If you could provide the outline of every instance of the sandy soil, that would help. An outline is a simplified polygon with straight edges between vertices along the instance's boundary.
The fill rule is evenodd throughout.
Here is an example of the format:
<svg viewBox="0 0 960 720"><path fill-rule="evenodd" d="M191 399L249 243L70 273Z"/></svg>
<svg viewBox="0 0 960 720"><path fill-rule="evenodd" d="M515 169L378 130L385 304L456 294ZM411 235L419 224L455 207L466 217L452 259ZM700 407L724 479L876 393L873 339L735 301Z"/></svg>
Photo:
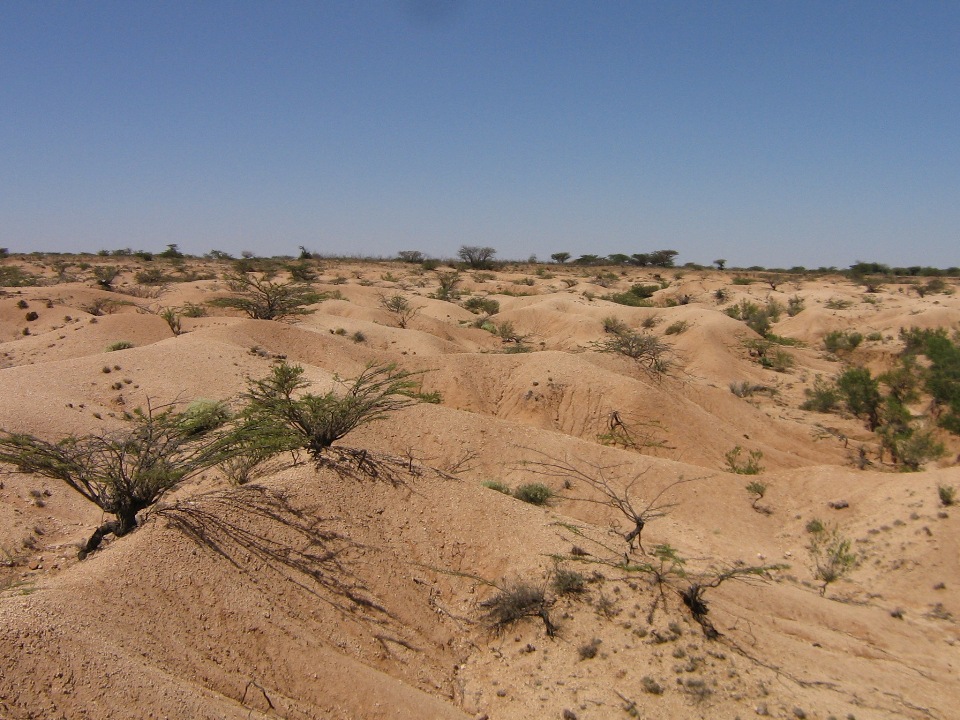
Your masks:
<svg viewBox="0 0 960 720"><path fill-rule="evenodd" d="M439 273L397 263L313 261L316 289L334 295L288 323L253 319L203 303L229 293L221 278L229 264L191 259L178 268L157 259L34 256L4 259L44 279L42 285L0 289L0 428L50 439L112 430L137 406L208 398L232 401L281 358L300 364L318 391L385 361L422 374L422 393L436 393L440 403L421 403L352 432L341 443L385 458L394 471L375 478L344 464L279 463L253 483L234 487L215 471L170 493L141 517L141 527L79 562L76 549L105 517L66 486L39 476L0 473L0 718L749 718L953 718L960 703L960 533L956 508L941 505L938 486L960 486L960 440L943 432L946 455L912 474L878 459L878 442L860 418L799 409L816 376L835 377L848 363L886 370L901 349L901 327L960 329L960 300L953 292L919 295L910 284L888 284L875 294L842 277L800 278L771 285L734 283L735 273L686 270L615 269L516 266L487 273L463 272L460 291L500 302L484 330L461 304L435 299ZM749 347L760 336L722 311L739 300L786 302L801 298L806 308L773 324L773 333L796 341L785 373L764 368ZM626 357L597 351L609 317L668 341L676 363L666 375L653 375ZM669 507L644 528L642 552L624 543L625 519L588 481L547 474L545 464L567 464L644 506L658 496ZM815 518L849 538L858 566L821 593L808 548ZM494 628L488 601L520 582L543 590L554 634L537 615ZM704 588L711 638L676 591L732 570L772 565L779 571ZM543 481L557 494L548 507L533 506L484 485L492 480L510 486ZM638 283L658 283L654 307L625 307L602 298ZM735 446L762 453L763 472L755 478L729 472L724 457ZM824 351L823 336L833 330L857 330L872 339L839 356ZM403 328L379 298L400 293L420 310ZM177 336L157 312L164 307L207 309L185 318ZM603 444L615 413L630 431L635 446ZM98 286L90 272L97 263L121 266L112 290ZM651 554L656 546L670 545L684 563L682 576ZM160 266L172 277L162 286L137 285L136 273ZM579 592L562 592L555 580L579 572ZM745 485L753 479L768 488L755 507ZM745 398L730 391L732 382L755 387ZM510 341L489 331L511 322ZM857 469L861 446L871 465Z"/></svg>

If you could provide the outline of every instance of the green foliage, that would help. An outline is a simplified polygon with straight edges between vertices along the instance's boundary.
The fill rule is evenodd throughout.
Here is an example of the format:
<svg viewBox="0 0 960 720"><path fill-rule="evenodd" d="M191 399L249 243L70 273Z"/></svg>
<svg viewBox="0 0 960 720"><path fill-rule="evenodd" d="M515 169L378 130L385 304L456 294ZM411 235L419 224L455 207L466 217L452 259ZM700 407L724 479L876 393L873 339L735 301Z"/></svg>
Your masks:
<svg viewBox="0 0 960 720"><path fill-rule="evenodd" d="M604 332L607 333L618 334L627 331L629 328L625 322L613 316L607 316L602 319L602 324Z"/></svg>
<svg viewBox="0 0 960 720"><path fill-rule="evenodd" d="M513 492L513 496L517 499L530 504L541 506L548 505L555 495L554 491L550 487L540 483L528 483L518 486Z"/></svg>
<svg viewBox="0 0 960 720"><path fill-rule="evenodd" d="M207 311L204 306L191 302L187 302L181 307L179 312L183 317L194 318L203 317L207 315Z"/></svg>
<svg viewBox="0 0 960 720"><path fill-rule="evenodd" d="M822 533L826 528L825 524L818 518L814 518L806 523L805 528L806 532L811 533Z"/></svg>
<svg viewBox="0 0 960 720"><path fill-rule="evenodd" d="M103 288L109 290L113 290L113 283L119 274L120 271L118 267L110 265L98 265L93 268L93 273L95 281Z"/></svg>
<svg viewBox="0 0 960 720"><path fill-rule="evenodd" d="M864 338L862 333L854 331L847 331L836 330L828 332L823 339L825 349L829 352L833 353L844 352L851 352L857 348L862 342Z"/></svg>
<svg viewBox="0 0 960 720"><path fill-rule="evenodd" d="M460 298L460 292L456 289L461 279L459 272L453 271L451 272L441 273L437 273L438 289L431 295L436 299L450 302L454 302Z"/></svg>
<svg viewBox="0 0 960 720"><path fill-rule="evenodd" d="M739 286L751 285L754 281L754 279L749 277L743 276L735 276L732 280L732 284Z"/></svg>
<svg viewBox="0 0 960 720"><path fill-rule="evenodd" d="M223 414L211 412L208 405L203 408L178 414L169 406L158 409L137 410L129 416L128 426L115 432L99 435L69 436L53 443L25 434L0 430L0 461L18 471L59 480L116 519L98 529L80 555L96 549L105 534L125 535L137 526L137 513L152 505L164 494L188 479L218 464L234 453L237 437L219 422Z"/></svg>
<svg viewBox="0 0 960 720"><path fill-rule="evenodd" d="M905 430L894 434L888 438L887 443L894 455L902 464L903 469L907 471L919 471L924 463L941 458L945 453L944 445L936 439L932 430L921 427L909 427Z"/></svg>
<svg viewBox="0 0 960 720"><path fill-rule="evenodd" d="M403 250L398 253L398 259L402 262L414 264L423 263L425 259L423 252L416 250Z"/></svg>
<svg viewBox="0 0 960 720"><path fill-rule="evenodd" d="M681 320L673 323L665 328L664 333L666 335L672 335L681 334L687 330L689 326L689 322L685 320Z"/></svg>
<svg viewBox="0 0 960 720"><path fill-rule="evenodd" d="M179 421L183 430L187 436L203 435L224 425L231 420L232 416L229 406L225 402L201 398L190 403L180 416Z"/></svg>
<svg viewBox="0 0 960 720"><path fill-rule="evenodd" d="M135 279L137 283L145 285L161 285L170 282L171 278L166 274L162 268L158 267L153 267L136 272Z"/></svg>
<svg viewBox="0 0 960 720"><path fill-rule="evenodd" d="M353 380L337 380L339 392L332 390L320 395L302 391L311 385L303 378L304 368L284 363L277 364L270 375L260 380L251 380L243 399L248 401L245 417L248 428L266 438L282 438L280 445L289 449L302 448L307 450L315 460L320 460L324 451L356 428L385 418L391 413L414 404L412 395L416 388L415 373L399 370L393 364L369 366Z"/></svg>
<svg viewBox="0 0 960 720"><path fill-rule="evenodd" d="M550 258L557 264L563 264L569 260L572 255L568 252L559 252L551 254Z"/></svg>
<svg viewBox="0 0 960 720"><path fill-rule="evenodd" d="M116 351L133 348L134 344L128 341L118 341L111 344L106 348L107 352L111 352Z"/></svg>
<svg viewBox="0 0 960 720"><path fill-rule="evenodd" d="M275 282L267 278L243 272L236 272L225 277L229 289L239 295L232 297L217 298L208 303L215 306L237 309L253 319L274 320L278 321L311 313L305 306L320 302L327 297L314 291L306 284L294 281L284 282Z"/></svg>
<svg viewBox="0 0 960 720"><path fill-rule="evenodd" d="M742 321L749 327L763 337L771 329L772 313L777 315L780 311L780 304L762 306L743 298L739 303L729 307L724 312L731 317Z"/></svg>
<svg viewBox="0 0 960 720"><path fill-rule="evenodd" d="M817 375L814 380L813 387L804 389L807 400L800 405L801 409L806 410L827 413L835 410L839 403L841 398L840 394L834 383L824 379L821 375Z"/></svg>
<svg viewBox="0 0 960 720"><path fill-rule="evenodd" d="M744 486L749 495L753 496L751 505L756 509L757 507L757 502L763 498L766 492L767 488L766 484L758 481L754 481Z"/></svg>
<svg viewBox="0 0 960 720"><path fill-rule="evenodd" d="M468 299L463 303L463 307L474 314L494 315L500 312L500 305L498 301L492 298L487 297L473 296Z"/></svg>
<svg viewBox="0 0 960 720"><path fill-rule="evenodd" d="M773 352L765 352L759 359L760 364L764 367L783 373L788 372L795 364L795 359L791 354L777 347Z"/></svg>
<svg viewBox="0 0 960 720"><path fill-rule="evenodd" d="M956 500L956 489L954 486L944 485L938 485L937 489L939 499L943 506L951 506L955 504Z"/></svg>
<svg viewBox="0 0 960 720"><path fill-rule="evenodd" d="M304 250L307 254L307 258L303 258L303 251L301 254L301 261L287 264L286 268L289 273L291 280L298 283L308 283L316 281L317 275L313 267L308 261L310 256L309 252Z"/></svg>
<svg viewBox="0 0 960 720"><path fill-rule="evenodd" d="M420 308L413 306L407 298L399 294L388 296L380 294L379 299L379 304L381 308L393 315L399 327L402 329L406 328L409 323L419 312Z"/></svg>
<svg viewBox="0 0 960 720"><path fill-rule="evenodd" d="M955 434L960 434L960 345L957 337L950 338L945 329L929 330L912 328L901 332L901 338L905 343L904 355L924 355L928 361L928 366L922 374L924 390L931 395L937 407L938 425Z"/></svg>
<svg viewBox="0 0 960 720"><path fill-rule="evenodd" d="M610 336L592 344L597 351L622 355L633 360L650 374L658 376L665 374L669 371L672 364L670 356L671 346L653 334L636 332L631 330L626 330L621 332L609 334Z"/></svg>
<svg viewBox="0 0 960 720"><path fill-rule="evenodd" d="M852 543L850 539L842 535L838 527L834 527L813 532L808 548L809 553L814 563L814 572L816 579L822 582L820 594L824 595L828 585L842 578L854 569L857 564L857 559L855 554L851 552Z"/></svg>
<svg viewBox="0 0 960 720"><path fill-rule="evenodd" d="M182 326L180 316L175 308L162 308L159 313L160 317L165 320L175 336L179 336L182 332Z"/></svg>
<svg viewBox="0 0 960 720"><path fill-rule="evenodd" d="M847 408L854 416L867 418L870 430L875 430L880 424L879 410L881 401L878 380L872 377L870 371L866 368L855 367L847 369L837 378L836 387Z"/></svg>
<svg viewBox="0 0 960 720"><path fill-rule="evenodd" d="M761 450L750 450L746 459L742 458L743 448L739 445L737 445L724 455L727 471L739 474L748 475L756 475L761 473L764 469L760 462L764 456Z"/></svg>
<svg viewBox="0 0 960 720"><path fill-rule="evenodd" d="M852 306L853 302L845 299L830 298L825 304L825 307L829 309L836 310L841 310L846 309Z"/></svg>
<svg viewBox="0 0 960 720"><path fill-rule="evenodd" d="M799 295L794 295L788 299L786 311L789 317L793 317L797 315L805 309L805 301Z"/></svg>
<svg viewBox="0 0 960 720"><path fill-rule="evenodd" d="M490 481L485 481L481 484L485 487L507 495L512 495L512 491L510 487L504 483L496 480L488 480Z"/></svg>

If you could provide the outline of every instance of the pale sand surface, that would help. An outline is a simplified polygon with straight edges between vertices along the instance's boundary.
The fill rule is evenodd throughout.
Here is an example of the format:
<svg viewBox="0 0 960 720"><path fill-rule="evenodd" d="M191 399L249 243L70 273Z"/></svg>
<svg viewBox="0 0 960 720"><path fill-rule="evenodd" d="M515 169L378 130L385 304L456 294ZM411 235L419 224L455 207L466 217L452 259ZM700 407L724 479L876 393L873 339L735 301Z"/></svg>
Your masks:
<svg viewBox="0 0 960 720"><path fill-rule="evenodd" d="M126 295L144 263L131 258L83 258L124 266L114 292L96 288L85 269L60 284L37 257L10 260L50 279L43 287L6 288L0 296L0 427L52 439L115 428L137 406L209 398L237 402L249 378L264 377L279 357L302 365L318 391L384 361L423 373L421 391L440 393L441 404L422 403L351 433L341 444L405 458L408 469L391 480L342 474L304 462L234 488L214 472L167 495L136 531L79 562L75 550L103 518L99 510L51 479L11 474L0 477L0 718L630 718L900 718L956 718L960 704L960 512L939 506L937 485L960 486L959 440L944 433L947 455L914 474L876 462L876 438L857 418L798 409L816 375L834 377L847 361L883 371L900 349L900 327L960 329L960 300L954 293L920 296L907 285L889 284L873 295L841 276L735 286L732 273L664 269L654 308L631 308L603 301L601 295L653 280L652 269L618 269L611 288L595 284L596 268L549 267L546 277L522 266L464 278L461 289L500 301L494 323L511 322L533 352L513 355L462 306L433 298L437 273L402 264L320 261L316 289L340 294L291 322L254 321L220 308L184 321L179 337L153 311L226 295L221 263L187 260L201 278L169 283L156 298ZM647 524L643 545L671 544L694 572L740 564L787 563L772 583L724 583L706 595L718 639L708 640L673 590L660 597L646 574L594 563L605 547L625 551L617 513L584 485L535 474L529 463L546 457L606 468L615 488L637 477L634 494L647 500L672 482L670 514ZM585 592L557 598L551 608L555 637L534 617L495 633L485 621L485 601L507 582L547 585L560 559L587 577ZM743 342L758 336L721 310L740 299L786 301L801 296L807 309L774 325L773 332L803 342L784 374L760 367ZM630 360L595 351L608 315L634 328L655 315L654 333L673 344L678 364L668 377L651 377ZM858 568L820 595L807 549L812 518L840 526L860 558ZM763 452L766 514L752 509L745 476L725 472L724 456L734 445ZM483 486L492 479L511 486L544 481L562 496L548 508L534 507ZM838 329L882 334L841 359L823 351L823 334ZM598 441L615 411L646 440L639 450L605 446ZM404 330L379 304L379 296L400 293L421 309ZM767 388L742 399L729 390L735 380ZM862 443L875 464L859 471L853 462ZM106 315L91 314L96 299L114 301ZM590 552L579 565L568 555L576 544ZM849 308L828 309L830 300L850 300ZM679 320L688 324L680 334L665 334ZM712 295L720 287L730 294L722 305ZM119 340L135 347L107 352Z"/></svg>

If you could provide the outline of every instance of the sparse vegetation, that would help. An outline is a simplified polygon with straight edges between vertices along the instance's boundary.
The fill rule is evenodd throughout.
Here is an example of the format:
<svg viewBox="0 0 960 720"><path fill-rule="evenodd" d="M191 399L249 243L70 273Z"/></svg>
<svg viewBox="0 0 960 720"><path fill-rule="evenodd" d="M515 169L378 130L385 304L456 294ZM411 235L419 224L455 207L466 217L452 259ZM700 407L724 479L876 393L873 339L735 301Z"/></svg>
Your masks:
<svg viewBox="0 0 960 720"><path fill-rule="evenodd" d="M746 491L751 497L751 505L755 510L759 508L757 504L765 495L767 490L767 486L764 482L754 481L745 486Z"/></svg>
<svg viewBox="0 0 960 720"><path fill-rule="evenodd" d="M541 483L527 483L519 486L513 490L513 496L517 499L527 503L540 506L547 505L552 501L555 495L554 491L548 486Z"/></svg>
<svg viewBox="0 0 960 720"><path fill-rule="evenodd" d="M521 581L516 581L499 588L497 593L482 604L486 609L486 617L494 629L501 632L510 626L526 618L537 617L543 620L548 635L553 636L556 629L549 617L550 603L543 588Z"/></svg>
<svg viewBox="0 0 960 720"><path fill-rule="evenodd" d="M308 285L296 281L276 282L266 277L260 277L255 274L242 272L236 272L225 277L229 289L239 295L231 297L223 297L210 301L211 305L239 310L252 319L271 320L280 321L307 314L311 312L306 306L320 302L326 297L312 290Z"/></svg>
<svg viewBox="0 0 960 720"><path fill-rule="evenodd" d="M312 385L304 377L304 367L283 362L275 366L269 376L260 380L251 380L244 398L248 403L244 416L249 431L263 437L269 445L288 449L303 448L316 460L320 460L327 449L358 427L383 419L389 414L407 407L416 401L411 397L416 388L416 374L401 370L392 364L369 366L353 380L335 379L337 387L319 395L304 391Z"/></svg>
<svg viewBox="0 0 960 720"><path fill-rule="evenodd" d="M808 523L808 531L812 535L808 548L809 553L814 563L814 576L822 583L819 594L824 595L829 584L834 583L851 572L857 565L857 557L851 550L852 542L840 532L839 527L825 528L811 531Z"/></svg>
<svg viewBox="0 0 960 720"><path fill-rule="evenodd" d="M630 330L626 330L618 333L613 333L607 338L593 343L593 347L598 351L622 355L633 360L649 374L659 377L668 373L672 365L670 345L653 334L643 333Z"/></svg>
<svg viewBox="0 0 960 720"><path fill-rule="evenodd" d="M956 503L956 488L951 485L945 485L941 484L937 486L938 496L941 503L945 508L953 505Z"/></svg>
<svg viewBox="0 0 960 720"><path fill-rule="evenodd" d="M146 411L138 410L133 413L124 429L109 433L66 437L52 443L31 435L0 430L0 461L20 472L39 475L60 481L116 519L105 523L96 530L81 550L81 558L96 549L106 535L124 536L137 527L137 515L184 481L222 462L233 454L236 444L236 436L214 421L217 413L195 409L181 414L168 405L155 409L149 406Z"/></svg>
<svg viewBox="0 0 960 720"><path fill-rule="evenodd" d="M724 455L727 471L744 475L756 475L762 473L764 468L760 463L763 457L762 451L758 450L750 450L745 458L742 457L743 449L740 445L737 445Z"/></svg>
<svg viewBox="0 0 960 720"><path fill-rule="evenodd" d="M388 296L381 294L379 297L379 304L381 308L392 315L400 328L405 330L409 323L420 312L420 307L413 306L407 298L399 294Z"/></svg>

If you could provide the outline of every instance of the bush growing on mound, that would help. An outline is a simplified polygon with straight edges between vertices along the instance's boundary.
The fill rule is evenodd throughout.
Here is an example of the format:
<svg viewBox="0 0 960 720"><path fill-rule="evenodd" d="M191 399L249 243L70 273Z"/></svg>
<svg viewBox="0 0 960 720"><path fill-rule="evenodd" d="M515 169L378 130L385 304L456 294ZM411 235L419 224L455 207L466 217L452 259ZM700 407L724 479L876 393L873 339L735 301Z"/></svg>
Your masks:
<svg viewBox="0 0 960 720"><path fill-rule="evenodd" d="M266 277L262 278L243 272L237 272L226 276L227 287L239 296L213 299L209 304L219 307L233 308L241 311L252 319L279 320L311 313L305 306L319 302L327 298L323 294L315 292L306 284L294 281L286 282L274 282Z"/></svg>
<svg viewBox="0 0 960 720"><path fill-rule="evenodd" d="M178 413L168 406L159 409L135 410L126 428L114 432L96 435L70 436L51 443L31 435L0 430L0 461L22 473L35 474L61 481L115 519L100 525L80 552L81 558L98 547L105 535L124 536L137 527L137 514L152 505L166 493L188 479L222 462L233 454L238 437L225 426L222 406L215 404L194 406L186 412Z"/></svg>
<svg viewBox="0 0 960 720"><path fill-rule="evenodd" d="M275 366L271 374L264 379L251 381L244 396L248 403L245 413L246 425L251 431L285 449L305 448L315 460L319 460L326 449L358 427L383 419L390 413L414 404L417 385L415 378L417 374L397 369L394 364L369 366L353 380L336 379L341 391L331 390L321 395L300 392L311 386L303 377L304 368L284 362Z"/></svg>
<svg viewBox="0 0 960 720"><path fill-rule="evenodd" d="M524 502L540 506L547 505L553 498L555 494L551 488L541 483L529 483L517 487L513 492L514 497Z"/></svg>

